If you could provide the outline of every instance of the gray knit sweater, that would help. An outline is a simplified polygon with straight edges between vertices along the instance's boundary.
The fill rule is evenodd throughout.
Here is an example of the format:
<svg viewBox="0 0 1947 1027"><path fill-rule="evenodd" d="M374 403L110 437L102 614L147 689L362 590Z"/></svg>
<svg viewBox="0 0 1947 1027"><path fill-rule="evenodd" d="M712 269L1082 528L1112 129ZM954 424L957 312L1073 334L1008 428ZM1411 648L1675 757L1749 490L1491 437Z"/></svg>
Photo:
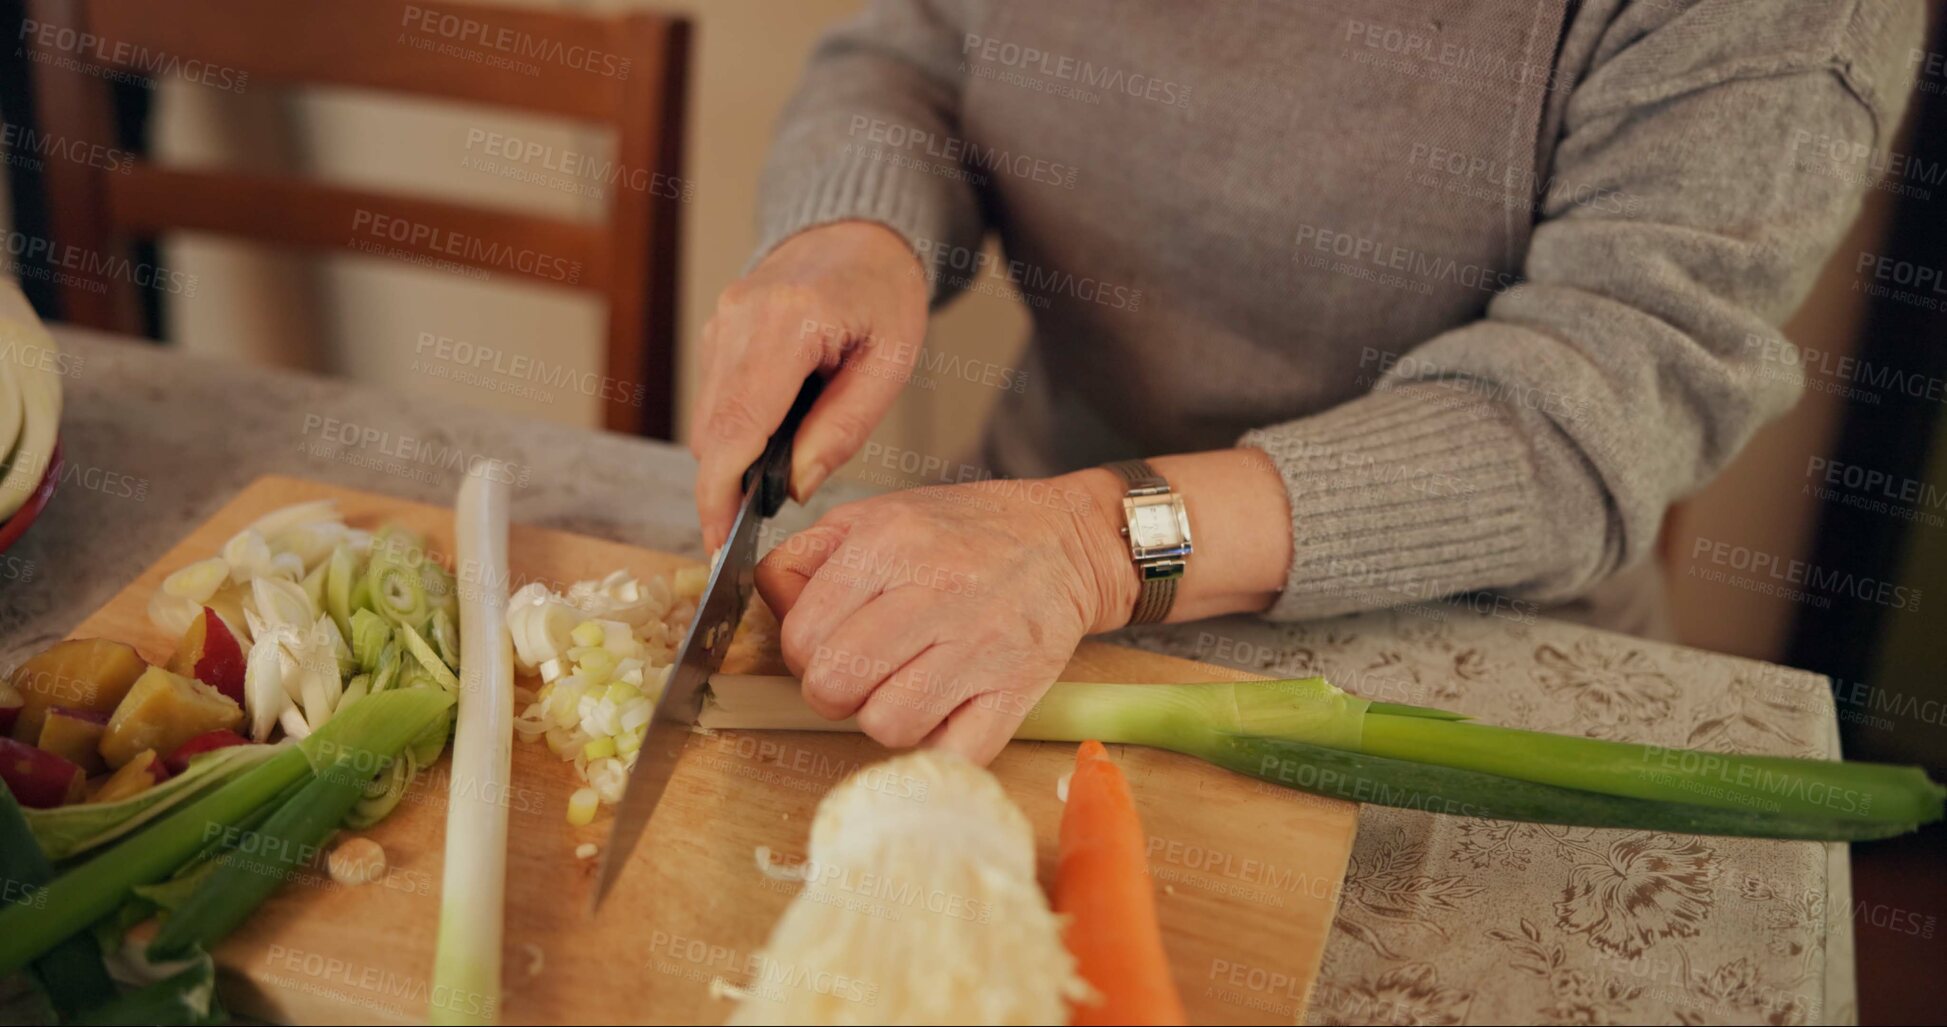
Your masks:
<svg viewBox="0 0 1947 1027"><path fill-rule="evenodd" d="M1483 590L1549 603L1585 595L1650 555L1666 506L1707 482L1762 424L1792 406L1802 381L1777 331L1850 221L1913 84L1924 10L1920 0L879 0L820 44L780 125L763 186L760 254L805 227L849 217L879 221L902 233L929 266L937 302L966 287L1017 289L1034 317L1024 388L1008 392L989 431L988 460L1003 474L1046 474L1121 458L1246 444L1273 456L1289 489L1295 560L1271 617L1309 617ZM985 231L999 231L1005 260L979 259Z"/></svg>

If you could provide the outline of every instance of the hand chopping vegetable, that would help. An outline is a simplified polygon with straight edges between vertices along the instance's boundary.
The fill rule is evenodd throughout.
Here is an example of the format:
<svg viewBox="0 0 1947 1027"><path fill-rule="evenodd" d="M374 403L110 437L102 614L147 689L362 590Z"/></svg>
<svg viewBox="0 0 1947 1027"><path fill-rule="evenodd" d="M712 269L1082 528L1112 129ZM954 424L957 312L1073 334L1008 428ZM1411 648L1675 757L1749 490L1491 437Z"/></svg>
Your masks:
<svg viewBox="0 0 1947 1027"><path fill-rule="evenodd" d="M1402 75L1363 78L1349 120L1265 118L1261 99L1103 112L993 85L1014 40L983 35L991 6L1058 40L1069 30L1025 3L924 5L881 0L817 48L776 132L757 206L761 239L746 273L722 292L699 344L702 373L687 436L699 463L696 503L708 546L727 537L740 474L778 425L805 375L828 375L831 386L806 419L789 481L804 501L866 447L904 387L973 362L995 373L960 375L994 400L978 453L920 452L921 487L840 505L765 563L757 584L783 620L784 652L812 707L894 747L925 743L990 760L1084 634L1237 612L1285 622L1433 601L1581 611L1595 625L1663 639L1672 635L1654 552L1668 508L1715 478L1757 428L1792 407L1801 378L1765 366L1768 354L1796 352L1778 328L1858 210L1865 177L1840 182L1798 156L1781 124L1803 126L1869 165L1885 152L1905 94L1832 87L1832 66L1895 82L1922 26L1911 5L1869 4L1886 42L1759 80L1733 70L1770 61L1767 40L1800 39L1808 53L1843 35L1770 12L1751 28L1718 28L1663 7L1630 24L1633 58L1604 43L1611 6L1572 8L1540 36L1561 63L1482 104ZM1344 4L1265 19L1221 18L1220 39L1182 56L1221 84L1233 60L1272 69L1285 98L1338 94L1347 63L1332 41L1366 22ZM983 361L928 340L930 309L969 291L1018 293L1033 325L1024 353ZM1533 25L1488 8L1430 22L1434 40L1530 39ZM1034 175L966 172L980 157L1030 153L1093 176L1093 186L1064 193ZM1148 11L1117 27L1165 50L1211 26ZM1661 66L1695 46L1716 74ZM1484 47L1468 56L1525 67L1533 55ZM1112 51L1076 39L1065 45L1112 66Z"/></svg>

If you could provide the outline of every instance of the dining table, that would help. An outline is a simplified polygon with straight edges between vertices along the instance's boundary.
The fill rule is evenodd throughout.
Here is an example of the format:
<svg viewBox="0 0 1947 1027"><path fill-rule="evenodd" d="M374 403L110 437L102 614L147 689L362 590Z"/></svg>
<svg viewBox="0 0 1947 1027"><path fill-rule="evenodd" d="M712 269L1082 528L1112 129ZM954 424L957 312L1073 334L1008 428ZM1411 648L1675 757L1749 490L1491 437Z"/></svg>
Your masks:
<svg viewBox="0 0 1947 1027"><path fill-rule="evenodd" d="M1847 846L1518 823L1364 804L1321 969L1307 1005L1238 966L1215 968L1194 986L1237 1006L1302 1023L1851 1023L1857 1019ZM65 354L60 484L40 518L6 555L16 570L0 588L0 667L62 637L252 479L276 472L441 504L450 502L471 461L494 457L514 468L513 519L702 558L692 496L694 460L678 445L528 418L396 387L187 354L171 345L54 325ZM1442 706L1492 724L1669 746L1836 759L1837 721L1828 680L1810 672L1553 621L1525 605L1471 600L1434 602L1333 619L1279 624L1247 616L1121 631L1109 641L1281 677L1321 675L1364 698ZM841 479L781 524L800 528L829 506L870 490Z"/></svg>

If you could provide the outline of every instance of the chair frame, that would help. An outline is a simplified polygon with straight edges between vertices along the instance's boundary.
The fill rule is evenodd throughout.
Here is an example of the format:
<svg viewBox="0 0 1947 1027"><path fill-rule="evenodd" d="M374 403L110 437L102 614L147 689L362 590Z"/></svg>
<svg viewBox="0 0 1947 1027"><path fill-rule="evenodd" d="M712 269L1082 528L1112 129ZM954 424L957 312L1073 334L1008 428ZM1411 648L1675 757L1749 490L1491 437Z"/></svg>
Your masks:
<svg viewBox="0 0 1947 1027"><path fill-rule="evenodd" d="M613 430L672 439L675 413L677 273L683 188L681 174L690 32L687 20L650 11L603 16L482 4L361 0L30 0L27 40L41 130L107 146L116 145L109 76L194 73L215 87L326 85L401 93L560 116L606 126L616 134L615 164L656 187L611 187L603 221L572 220L235 171L169 168L139 159L112 169L76 161L48 161L44 172L54 241L108 258L169 231L197 231L277 245L350 253L381 216L413 226L404 238L383 237L386 251L602 295L607 309L603 424ZM65 320L105 330L139 334L140 298L133 284L69 279L57 286ZM509 248L549 258L532 262L505 259Z"/></svg>

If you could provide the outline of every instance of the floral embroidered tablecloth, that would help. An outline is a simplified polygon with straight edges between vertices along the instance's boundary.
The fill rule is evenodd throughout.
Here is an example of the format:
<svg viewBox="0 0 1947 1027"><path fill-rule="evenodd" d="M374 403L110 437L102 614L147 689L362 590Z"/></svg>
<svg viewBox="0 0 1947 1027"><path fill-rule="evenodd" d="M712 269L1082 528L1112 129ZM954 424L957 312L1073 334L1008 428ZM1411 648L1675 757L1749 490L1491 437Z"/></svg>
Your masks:
<svg viewBox="0 0 1947 1027"><path fill-rule="evenodd" d="M1303 1022L1323 1024L1674 1023L1852 1023L1856 1019L1846 846L1497 822L1367 805L1363 809L1337 916ZM1121 642L1276 676L1324 675L1343 688L1371 699L1442 706L1507 726L1665 745L1829 759L1838 752L1836 719L1827 680L1818 675L1537 618L1481 615L1455 606L1432 605L1304 624L1273 624L1242 618L1128 632Z"/></svg>

